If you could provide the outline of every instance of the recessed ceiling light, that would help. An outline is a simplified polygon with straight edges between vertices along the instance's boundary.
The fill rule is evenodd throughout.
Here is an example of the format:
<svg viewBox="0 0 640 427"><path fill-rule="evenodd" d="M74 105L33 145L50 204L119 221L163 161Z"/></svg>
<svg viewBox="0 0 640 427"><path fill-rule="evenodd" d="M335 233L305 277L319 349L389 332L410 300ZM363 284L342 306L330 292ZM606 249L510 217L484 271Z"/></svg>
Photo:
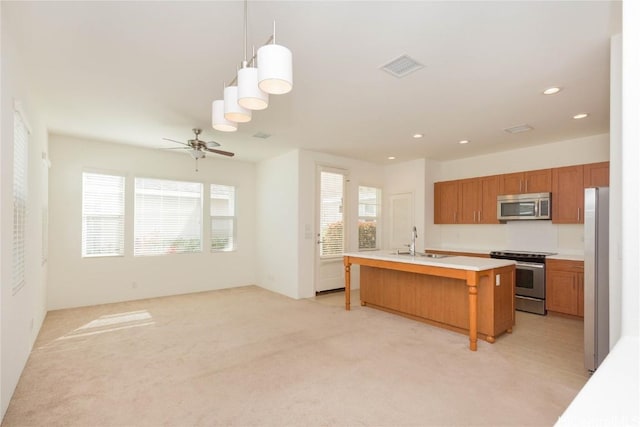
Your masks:
<svg viewBox="0 0 640 427"><path fill-rule="evenodd" d="M424 135L420 133L415 133L414 135L413 133L413 138L418 139L422 138Z"/></svg>
<svg viewBox="0 0 640 427"><path fill-rule="evenodd" d="M459 144L466 144L470 142L469 140L461 140L460 139Z"/></svg>
<svg viewBox="0 0 640 427"><path fill-rule="evenodd" d="M559 87L552 87L545 89L543 92L544 95L551 95L556 94L561 91L561 88Z"/></svg>
<svg viewBox="0 0 640 427"><path fill-rule="evenodd" d="M389 156L388 159L389 160L394 160L397 158L393 156Z"/></svg>
<svg viewBox="0 0 640 427"><path fill-rule="evenodd" d="M582 119L588 117L589 114L587 113L580 113L573 116L573 119Z"/></svg>

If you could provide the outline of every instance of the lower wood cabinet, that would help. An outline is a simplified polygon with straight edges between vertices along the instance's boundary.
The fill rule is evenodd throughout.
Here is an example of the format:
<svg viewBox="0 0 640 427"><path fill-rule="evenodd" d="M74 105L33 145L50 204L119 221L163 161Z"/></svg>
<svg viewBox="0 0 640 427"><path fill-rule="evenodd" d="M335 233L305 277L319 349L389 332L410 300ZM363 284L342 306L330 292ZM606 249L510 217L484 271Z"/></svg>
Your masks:
<svg viewBox="0 0 640 427"><path fill-rule="evenodd" d="M583 317L584 309L584 262L578 261L547 259L546 264L546 308L549 311Z"/></svg>

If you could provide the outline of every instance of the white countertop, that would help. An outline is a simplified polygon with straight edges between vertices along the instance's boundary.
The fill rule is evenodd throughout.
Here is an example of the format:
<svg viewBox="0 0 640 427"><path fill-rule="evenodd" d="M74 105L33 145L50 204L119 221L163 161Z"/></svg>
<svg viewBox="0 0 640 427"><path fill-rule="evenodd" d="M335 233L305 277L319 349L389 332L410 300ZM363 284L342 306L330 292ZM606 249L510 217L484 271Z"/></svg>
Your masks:
<svg viewBox="0 0 640 427"><path fill-rule="evenodd" d="M474 253L488 255L493 249L479 249L475 248L471 249L467 248L433 247L428 247L424 249L428 252L429 251L448 251L453 252ZM552 259L558 259L576 261L584 261L584 255L581 253L566 253L560 252L552 256L551 254L545 258Z"/></svg>
<svg viewBox="0 0 640 427"><path fill-rule="evenodd" d="M475 257L459 256L450 256L443 258L430 258L419 255L414 256L394 254L389 250L384 250L380 251L369 251L344 253L343 256L348 256L412 264L426 265L431 266L472 271L480 271L503 267L511 265L515 265L515 261L496 259Z"/></svg>

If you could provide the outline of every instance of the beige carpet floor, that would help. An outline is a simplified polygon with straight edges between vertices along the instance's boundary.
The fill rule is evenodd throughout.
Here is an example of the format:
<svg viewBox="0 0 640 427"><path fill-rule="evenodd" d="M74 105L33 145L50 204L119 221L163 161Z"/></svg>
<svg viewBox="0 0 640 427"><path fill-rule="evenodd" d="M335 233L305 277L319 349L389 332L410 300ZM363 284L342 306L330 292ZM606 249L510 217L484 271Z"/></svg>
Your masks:
<svg viewBox="0 0 640 427"><path fill-rule="evenodd" d="M234 289L49 312L1 426L457 426L478 425L497 426L552 425L588 378L582 366L582 321L551 316L542 317L518 312L514 333L500 337L494 345L480 340L477 353L469 351L466 336L359 305L357 293L350 313L342 309L343 294L296 301L254 286Z"/></svg>

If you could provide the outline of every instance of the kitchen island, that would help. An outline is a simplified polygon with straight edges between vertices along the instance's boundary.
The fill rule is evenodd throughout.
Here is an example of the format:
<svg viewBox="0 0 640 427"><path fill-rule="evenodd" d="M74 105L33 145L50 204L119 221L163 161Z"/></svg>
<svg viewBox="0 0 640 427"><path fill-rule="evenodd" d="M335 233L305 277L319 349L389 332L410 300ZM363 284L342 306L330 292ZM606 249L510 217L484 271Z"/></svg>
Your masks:
<svg viewBox="0 0 640 427"><path fill-rule="evenodd" d="M360 297L362 304L469 335L469 349L476 352L478 336L491 343L495 342L495 338L505 332L511 332L515 322L515 265L514 261L462 256L448 256L440 258L432 258L422 254L413 255L392 253L388 251L344 253L345 281L345 309L350 311L351 264L360 265Z"/></svg>

